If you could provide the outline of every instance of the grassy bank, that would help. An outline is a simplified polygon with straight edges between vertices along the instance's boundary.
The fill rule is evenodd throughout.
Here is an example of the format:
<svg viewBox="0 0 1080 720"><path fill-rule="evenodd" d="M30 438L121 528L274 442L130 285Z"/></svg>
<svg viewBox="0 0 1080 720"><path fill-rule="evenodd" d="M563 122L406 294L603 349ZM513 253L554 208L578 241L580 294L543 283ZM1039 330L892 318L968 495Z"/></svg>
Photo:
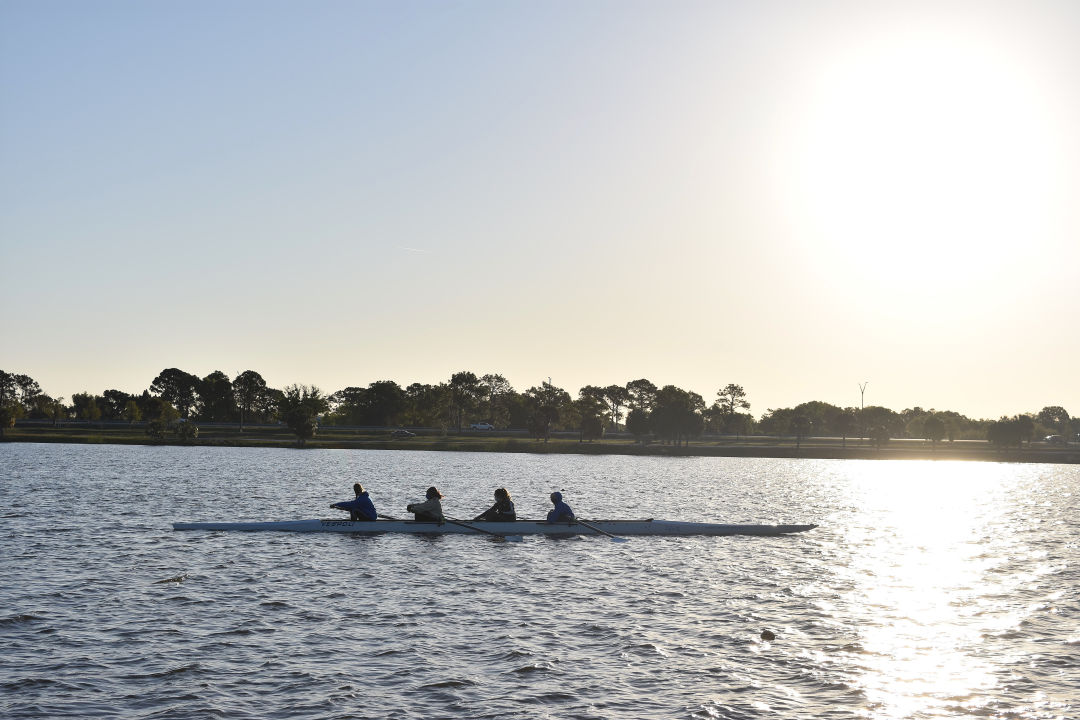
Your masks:
<svg viewBox="0 0 1080 720"><path fill-rule="evenodd" d="M911 459L1067 463L1080 463L1080 446L1056 447L1037 444L1019 450L1015 448L1002 452L983 442L939 443L936 447L921 441L895 440L879 450L857 440L811 439L796 443L794 439L769 437L705 439L692 441L688 446L676 447L659 443L640 444L627 439L607 439L584 444L571 437L559 437L543 442L508 434L459 434L434 432L407 438L393 438L385 431L346 430L327 427L305 445L308 449L330 448L495 452L602 454L693 457L702 456L861 459ZM170 433L163 441L150 438L140 426L73 426L20 426L6 430L4 441L160 445L189 445L209 447L296 447L295 437L286 429L276 426L248 427L242 434L236 426L202 427L197 439L184 443Z"/></svg>

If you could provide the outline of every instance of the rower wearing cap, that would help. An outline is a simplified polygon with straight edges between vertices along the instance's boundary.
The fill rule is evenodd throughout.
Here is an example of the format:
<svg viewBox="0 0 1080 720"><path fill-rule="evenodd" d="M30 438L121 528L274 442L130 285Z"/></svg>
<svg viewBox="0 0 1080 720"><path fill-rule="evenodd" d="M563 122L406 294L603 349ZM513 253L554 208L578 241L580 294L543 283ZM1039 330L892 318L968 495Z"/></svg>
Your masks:
<svg viewBox="0 0 1080 720"><path fill-rule="evenodd" d="M475 521L499 521L503 522L516 521L516 513L514 505L509 493L505 488L499 488L494 491L495 504L485 512L472 519Z"/></svg>
<svg viewBox="0 0 1080 720"><path fill-rule="evenodd" d="M360 483L355 483L353 487L355 495L355 499L351 501L347 501L331 504L330 507L334 509L346 510L350 512L350 520L355 521L375 521L377 518L377 512L368 494Z"/></svg>
<svg viewBox="0 0 1080 720"><path fill-rule="evenodd" d="M441 503L441 499L444 497L434 485L426 491L426 500L421 503L410 504L406 507L407 512L413 512L415 521L439 522L443 522L444 518Z"/></svg>
<svg viewBox="0 0 1080 720"><path fill-rule="evenodd" d="M554 508L547 514L547 523L567 522L571 522L575 519L575 515L569 505L563 501L561 492L553 492L550 496L550 500L554 503Z"/></svg>

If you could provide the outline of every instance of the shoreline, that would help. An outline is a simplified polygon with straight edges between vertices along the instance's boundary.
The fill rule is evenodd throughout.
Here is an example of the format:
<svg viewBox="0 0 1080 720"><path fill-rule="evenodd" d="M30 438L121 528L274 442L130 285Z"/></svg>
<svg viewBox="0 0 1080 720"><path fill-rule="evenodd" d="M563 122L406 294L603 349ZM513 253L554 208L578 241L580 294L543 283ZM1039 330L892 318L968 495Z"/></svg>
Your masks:
<svg viewBox="0 0 1080 720"><path fill-rule="evenodd" d="M498 452L548 454L625 455L649 457L751 457L772 458L954 461L1080 464L1080 446L1057 447L1041 445L1000 450L985 442L939 443L936 447L919 440L895 440L879 449L852 438L845 443L832 439L809 439L797 444L794 439L776 438L697 440L680 447L658 443L641 444L627 439L608 439L580 443L576 438L558 437L544 442L521 436L490 436L430 434L401 439L387 437L385 432L373 433L324 428L302 448L298 448L295 437L279 428L250 428L241 434L236 428L202 427L198 438L186 441L171 436L161 440L150 438L139 428L47 427L11 427L0 442L99 444L198 447L268 447L294 449L336 449L421 450L447 452Z"/></svg>

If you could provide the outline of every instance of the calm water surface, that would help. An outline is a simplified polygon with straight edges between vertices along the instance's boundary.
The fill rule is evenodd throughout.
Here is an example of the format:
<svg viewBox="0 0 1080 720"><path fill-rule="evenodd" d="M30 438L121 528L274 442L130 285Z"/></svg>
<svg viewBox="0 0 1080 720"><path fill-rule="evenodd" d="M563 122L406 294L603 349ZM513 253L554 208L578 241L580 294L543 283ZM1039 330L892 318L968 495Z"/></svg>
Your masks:
<svg viewBox="0 0 1080 720"><path fill-rule="evenodd" d="M1076 466L706 458L682 459L403 452L2 444L0 450L0 714L5 718L117 717L122 718L1080 718L1080 602L1078 598L1080 471ZM804 535L776 538L634 538L624 544L597 537L499 542L485 536L357 536L324 534L173 532L170 522L341 517L328 503L349 498L356 479L368 486L380 512L398 515L432 483L444 490L448 515L466 518L489 506L494 487L508 486L522 516L541 516L549 493L559 488L582 518L647 517L735 522L815 522L822 527ZM777 634L771 643L759 639L764 628Z"/></svg>

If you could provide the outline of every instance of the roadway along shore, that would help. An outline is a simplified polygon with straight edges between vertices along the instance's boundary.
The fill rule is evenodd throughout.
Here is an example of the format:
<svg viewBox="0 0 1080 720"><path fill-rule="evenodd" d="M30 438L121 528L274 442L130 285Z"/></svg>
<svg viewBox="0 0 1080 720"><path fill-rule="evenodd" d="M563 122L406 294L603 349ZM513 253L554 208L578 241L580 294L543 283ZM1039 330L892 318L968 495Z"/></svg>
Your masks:
<svg viewBox="0 0 1080 720"><path fill-rule="evenodd" d="M1061 463L1080 464L1080 445L1052 446L1036 442L1002 451L983 441L940 442L935 446L923 440L893 439L879 449L858 438L805 438L797 442L795 438L763 436L745 437L703 437L677 447L659 442L639 443L630 438L610 437L591 442L580 442L574 433L559 433L545 443L516 432L451 432L417 429L411 437L391 437L391 429L322 427L305 445L305 449L378 449L446 451L643 455L641 456L803 458L812 459L891 459ZM163 439L150 438L142 426L121 424L69 424L61 425L20 423L4 432L3 442L41 442L161 445L189 445L207 447L297 447L296 438L283 426L248 426L241 433L238 425L200 425L198 437L185 442L172 431Z"/></svg>

